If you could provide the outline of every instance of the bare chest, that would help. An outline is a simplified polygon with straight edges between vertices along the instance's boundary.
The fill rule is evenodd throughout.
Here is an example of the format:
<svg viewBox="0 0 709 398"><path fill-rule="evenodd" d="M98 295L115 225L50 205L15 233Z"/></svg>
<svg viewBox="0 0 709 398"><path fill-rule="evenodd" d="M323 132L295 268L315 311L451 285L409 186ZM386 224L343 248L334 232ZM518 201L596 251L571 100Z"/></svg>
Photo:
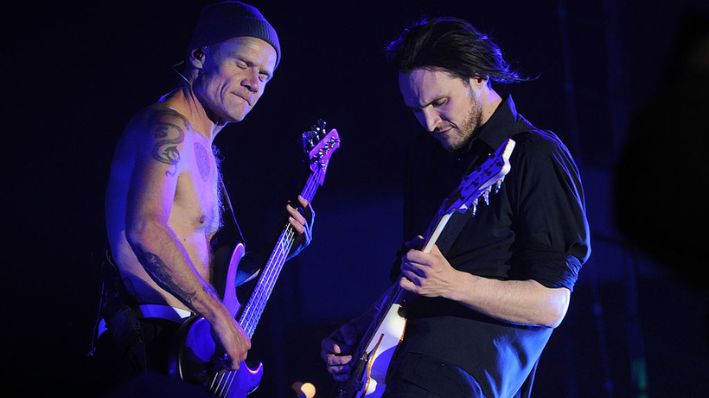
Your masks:
<svg viewBox="0 0 709 398"><path fill-rule="evenodd" d="M204 231L209 237L218 230L221 224L221 211L218 184L219 171L216 160L210 146L201 140L195 140L191 145L186 145L183 170L179 177L175 197L175 209L180 209L181 215L173 214L181 219L185 226L196 231Z"/></svg>

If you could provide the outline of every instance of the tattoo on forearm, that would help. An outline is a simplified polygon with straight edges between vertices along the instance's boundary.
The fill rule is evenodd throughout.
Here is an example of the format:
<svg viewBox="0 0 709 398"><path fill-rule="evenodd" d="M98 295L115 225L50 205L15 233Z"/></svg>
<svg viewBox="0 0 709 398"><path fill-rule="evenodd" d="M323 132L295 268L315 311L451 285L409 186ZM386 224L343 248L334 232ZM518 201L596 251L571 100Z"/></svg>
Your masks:
<svg viewBox="0 0 709 398"><path fill-rule="evenodd" d="M197 292L190 292L185 290L176 284L171 276L166 271L166 266L162 260L155 254L147 252L142 252L140 257L146 270L150 275L159 285L175 295L191 307Z"/></svg>
<svg viewBox="0 0 709 398"><path fill-rule="evenodd" d="M177 125L161 121L157 125L154 132L157 142L153 148L152 155L155 160L175 167L173 170L168 170L165 174L173 176L176 174L177 166L180 160L180 153L176 147L184 141L185 132Z"/></svg>
<svg viewBox="0 0 709 398"><path fill-rule="evenodd" d="M210 296L218 300L219 299L218 295L216 291L211 285L208 284L203 286L203 290Z"/></svg>

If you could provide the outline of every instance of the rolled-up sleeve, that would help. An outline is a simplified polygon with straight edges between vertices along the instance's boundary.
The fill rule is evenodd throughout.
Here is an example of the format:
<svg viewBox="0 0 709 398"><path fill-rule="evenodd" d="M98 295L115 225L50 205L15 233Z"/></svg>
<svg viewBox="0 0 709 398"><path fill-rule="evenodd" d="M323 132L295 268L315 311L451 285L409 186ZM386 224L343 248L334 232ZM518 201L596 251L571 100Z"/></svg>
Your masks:
<svg viewBox="0 0 709 398"><path fill-rule="evenodd" d="M519 146L510 160L513 168L508 183L512 183L511 195L515 217L514 227L516 237L511 263L511 276L515 279L532 279L549 288L565 287L572 291L582 266L590 256L591 251L589 227L586 215L583 187L578 169L568 150L555 135L545 132L526 133L516 138Z"/></svg>

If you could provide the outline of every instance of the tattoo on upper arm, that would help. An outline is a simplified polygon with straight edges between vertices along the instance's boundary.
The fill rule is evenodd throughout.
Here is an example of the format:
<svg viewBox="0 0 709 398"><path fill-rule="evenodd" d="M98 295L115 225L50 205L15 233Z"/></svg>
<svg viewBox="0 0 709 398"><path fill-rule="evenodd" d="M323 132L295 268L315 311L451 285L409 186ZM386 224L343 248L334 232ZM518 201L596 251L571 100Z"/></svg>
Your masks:
<svg viewBox="0 0 709 398"><path fill-rule="evenodd" d="M185 290L178 286L166 270L166 266L162 260L155 254L146 252L139 253L143 264L146 270L150 275L159 285L175 295L187 304L191 306L197 292L190 292Z"/></svg>
<svg viewBox="0 0 709 398"><path fill-rule="evenodd" d="M185 133L181 127L175 124L159 120L154 129L154 135L157 140L152 151L152 157L156 160L162 163L174 166L174 169L166 171L166 175L175 176L177 169L177 165L180 160L180 154L177 146L184 141Z"/></svg>

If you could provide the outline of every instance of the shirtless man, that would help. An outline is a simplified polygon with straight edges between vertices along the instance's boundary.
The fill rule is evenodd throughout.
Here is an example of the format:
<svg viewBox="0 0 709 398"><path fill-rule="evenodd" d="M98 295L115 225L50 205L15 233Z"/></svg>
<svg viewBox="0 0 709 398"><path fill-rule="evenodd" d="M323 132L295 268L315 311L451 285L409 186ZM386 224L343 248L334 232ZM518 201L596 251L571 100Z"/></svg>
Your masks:
<svg viewBox="0 0 709 398"><path fill-rule="evenodd" d="M106 198L107 230L112 256L127 296L137 314L141 345L138 349L120 331L126 328L124 317L105 314L108 331L99 342L97 355L104 349L116 369L111 376L122 380L145 371L166 372L166 358L170 338L179 325L179 319L197 313L209 321L214 336L228 355L232 369L237 369L250 347L250 339L218 297L210 282L212 275L210 241L221 225L219 170L212 148L215 137L228 123L242 121L262 95L280 60L280 49L276 32L257 9L244 3L229 1L205 7L190 44L182 85L139 113L129 123L115 151ZM298 210L288 205L289 221L299 234L297 251L309 243L311 226ZM305 209L309 203L299 196L300 205Z"/></svg>

